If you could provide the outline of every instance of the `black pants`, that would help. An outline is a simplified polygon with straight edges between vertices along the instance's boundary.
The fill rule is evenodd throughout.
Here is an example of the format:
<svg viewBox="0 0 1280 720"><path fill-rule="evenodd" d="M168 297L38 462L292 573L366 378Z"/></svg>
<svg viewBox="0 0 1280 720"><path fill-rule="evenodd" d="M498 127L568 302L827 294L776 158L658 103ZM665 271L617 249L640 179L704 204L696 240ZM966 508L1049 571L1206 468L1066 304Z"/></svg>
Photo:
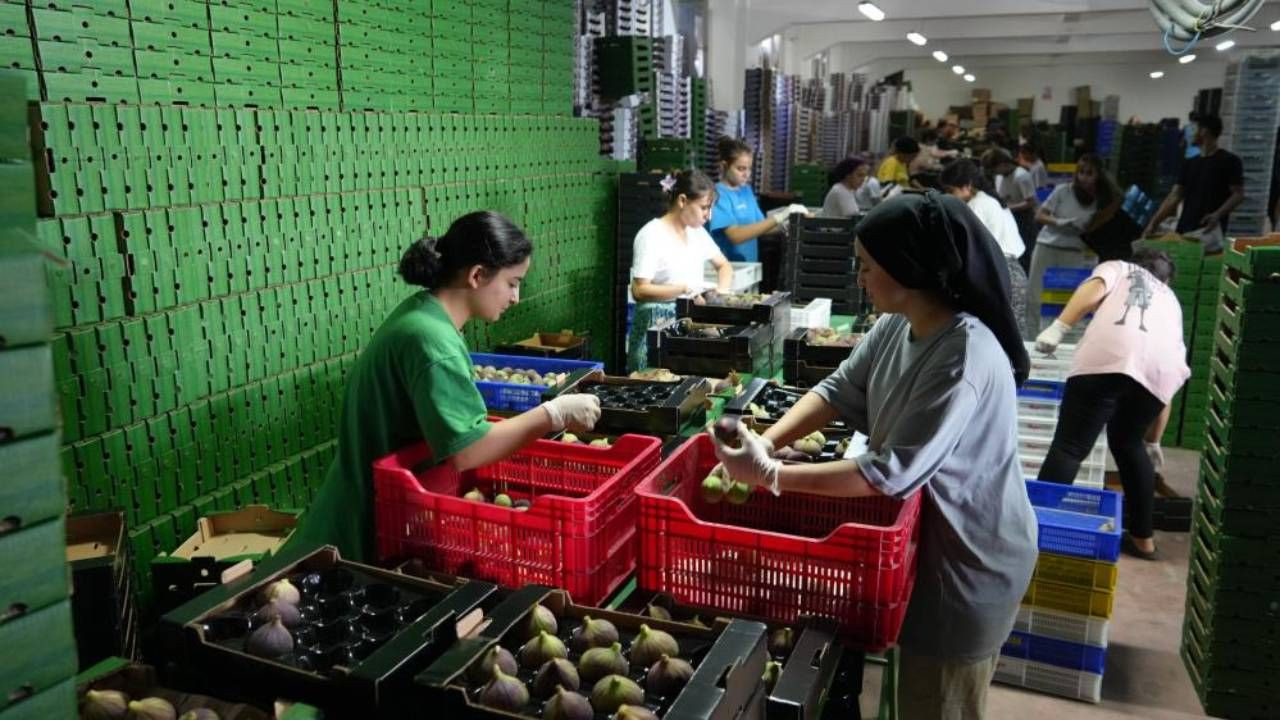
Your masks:
<svg viewBox="0 0 1280 720"><path fill-rule="evenodd" d="M1134 379L1122 374L1076 375L1068 379L1055 433L1049 452L1040 470L1038 480L1067 484L1072 483L1082 462L1088 456L1105 424L1109 449L1117 465L1124 491L1124 502L1129 508L1131 524L1128 531L1135 539L1152 537L1152 514L1154 487L1154 469L1145 449L1144 440L1147 430L1165 405Z"/></svg>

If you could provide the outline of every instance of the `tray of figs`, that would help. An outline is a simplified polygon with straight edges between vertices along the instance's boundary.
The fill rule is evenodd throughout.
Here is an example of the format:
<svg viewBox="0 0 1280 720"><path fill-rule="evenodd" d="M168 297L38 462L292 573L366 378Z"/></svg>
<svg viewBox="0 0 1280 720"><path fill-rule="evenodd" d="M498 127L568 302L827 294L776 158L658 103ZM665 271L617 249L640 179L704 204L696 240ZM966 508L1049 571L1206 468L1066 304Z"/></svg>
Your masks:
<svg viewBox="0 0 1280 720"><path fill-rule="evenodd" d="M773 326L775 338L785 336L790 328L791 297L789 292L774 292L770 294L721 294L711 289L701 296L702 303L686 297L676 300L676 316L700 322L733 325L764 324Z"/></svg>
<svg viewBox="0 0 1280 720"><path fill-rule="evenodd" d="M614 376L595 375L579 380L563 392L592 394L600 398L603 412L593 431L603 434L639 433L654 436L679 435L682 427L705 411L710 385L706 379L699 377L687 377L677 382L654 382Z"/></svg>
<svg viewBox="0 0 1280 720"><path fill-rule="evenodd" d="M235 688L235 699L266 706L282 696L315 705L338 717L378 713L402 703L413 677L456 642L458 623L495 606L501 599L494 584L465 580L423 579L342 560L334 546L323 546L283 569L263 566L243 578L221 585L162 617L161 638L171 665L165 669L183 676L186 683L223 695Z"/></svg>
<svg viewBox="0 0 1280 720"><path fill-rule="evenodd" d="M760 690L768 659L766 625L754 621L721 619L703 627L572 604L565 592L532 584L515 592L491 612L475 636L461 641L414 679L423 697L447 717L521 718L555 720L736 720Z"/></svg>
<svg viewBox="0 0 1280 720"><path fill-rule="evenodd" d="M725 405L724 414L728 415L749 416L754 420L753 426L760 431L777 423L809 390L801 388L783 386L764 378L753 378L738 395ZM849 433L849 428L843 420L836 419L822 430L828 433Z"/></svg>
<svg viewBox="0 0 1280 720"><path fill-rule="evenodd" d="M726 325L695 322L687 318L671 319L647 331L649 357L656 360L655 364L678 374L723 377L732 372L769 376L773 375L775 358L772 327L767 325Z"/></svg>

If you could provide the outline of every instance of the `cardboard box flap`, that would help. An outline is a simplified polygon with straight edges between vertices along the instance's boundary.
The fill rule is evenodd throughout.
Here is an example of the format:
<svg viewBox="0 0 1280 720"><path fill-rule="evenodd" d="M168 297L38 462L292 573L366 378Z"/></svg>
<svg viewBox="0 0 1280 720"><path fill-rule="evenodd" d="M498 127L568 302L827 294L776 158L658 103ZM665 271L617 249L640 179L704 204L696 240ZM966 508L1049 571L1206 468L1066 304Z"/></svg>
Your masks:
<svg viewBox="0 0 1280 720"><path fill-rule="evenodd" d="M263 505L252 505L236 511L214 514L199 518L196 532L170 555L174 557L190 559L201 555L222 559L248 555L259 555L274 551L283 545L296 527L297 517L292 514L275 511Z"/></svg>
<svg viewBox="0 0 1280 720"><path fill-rule="evenodd" d="M102 512L89 514L68 516L66 523L67 539L66 556L69 563L113 557L123 541L125 523L123 514L118 512Z"/></svg>

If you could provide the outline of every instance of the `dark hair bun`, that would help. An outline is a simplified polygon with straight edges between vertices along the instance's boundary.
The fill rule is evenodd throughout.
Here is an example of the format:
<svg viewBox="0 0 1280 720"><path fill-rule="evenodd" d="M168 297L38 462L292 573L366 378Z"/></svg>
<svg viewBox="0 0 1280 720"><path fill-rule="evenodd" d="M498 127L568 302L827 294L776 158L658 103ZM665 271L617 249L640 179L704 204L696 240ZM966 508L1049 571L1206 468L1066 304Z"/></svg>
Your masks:
<svg viewBox="0 0 1280 720"><path fill-rule="evenodd" d="M398 268L398 273L407 283L430 288L436 286L442 265L442 257L437 248L438 239L429 235L424 237L410 245L401 258Z"/></svg>

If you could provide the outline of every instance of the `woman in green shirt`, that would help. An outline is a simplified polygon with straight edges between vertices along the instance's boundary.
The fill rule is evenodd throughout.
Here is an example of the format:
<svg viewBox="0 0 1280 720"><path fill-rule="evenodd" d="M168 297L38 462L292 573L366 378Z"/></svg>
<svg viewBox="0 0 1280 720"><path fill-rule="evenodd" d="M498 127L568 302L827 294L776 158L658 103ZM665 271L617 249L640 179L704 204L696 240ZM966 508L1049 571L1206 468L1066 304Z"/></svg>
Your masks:
<svg viewBox="0 0 1280 720"><path fill-rule="evenodd" d="M396 450L425 439L436 462L451 462L460 472L499 461L551 431L591 429L600 416L599 398L583 394L564 395L496 425L487 422L484 402L474 383L472 362L460 330L472 318L493 322L519 301L520 285L530 266L532 245L521 229L501 214L483 210L458 217L442 237L424 237L409 247L399 263L399 275L408 283L423 288L402 302L377 330L350 371L339 425L337 453L321 488L290 544L335 544L344 558L366 562L375 556L372 462Z"/></svg>

